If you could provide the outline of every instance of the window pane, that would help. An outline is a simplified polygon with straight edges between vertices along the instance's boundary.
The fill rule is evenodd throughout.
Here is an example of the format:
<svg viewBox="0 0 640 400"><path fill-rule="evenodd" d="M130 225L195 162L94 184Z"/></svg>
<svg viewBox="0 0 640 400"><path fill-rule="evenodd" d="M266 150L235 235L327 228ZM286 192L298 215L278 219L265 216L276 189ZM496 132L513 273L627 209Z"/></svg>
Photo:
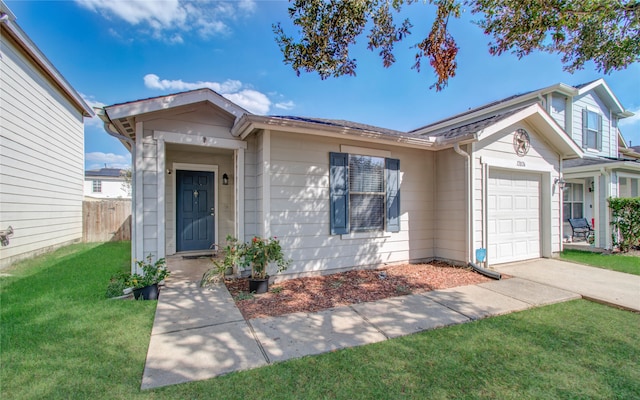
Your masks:
<svg viewBox="0 0 640 400"><path fill-rule="evenodd" d="M573 203L572 212L572 218L583 218L583 204L581 203Z"/></svg>
<svg viewBox="0 0 640 400"><path fill-rule="evenodd" d="M563 208L563 216L565 221L568 221L568 219L572 218L571 213L571 203L564 203Z"/></svg>
<svg viewBox="0 0 640 400"><path fill-rule="evenodd" d="M597 133L593 131L588 131L586 135L586 145L588 148L595 149L597 148Z"/></svg>
<svg viewBox="0 0 640 400"><path fill-rule="evenodd" d="M565 188L562 193L563 195L563 201L566 202L570 201L571 200L571 196L570 195L572 192L572 184L568 183L569 184L566 184Z"/></svg>
<svg viewBox="0 0 640 400"><path fill-rule="evenodd" d="M349 170L350 192L384 192L384 159L379 157L375 157L351 155L349 158Z"/></svg>
<svg viewBox="0 0 640 400"><path fill-rule="evenodd" d="M384 195L358 194L352 194L350 197L350 219L351 231L357 232L376 231L384 229Z"/></svg>
<svg viewBox="0 0 640 400"><path fill-rule="evenodd" d="M573 196L572 201L579 201L579 202L583 201L583 185L581 184L573 184L572 187L573 192Z"/></svg>
<svg viewBox="0 0 640 400"><path fill-rule="evenodd" d="M593 130L597 132L599 129L598 118L598 114L594 112L590 111L587 111L587 127L589 130Z"/></svg>
<svg viewBox="0 0 640 400"><path fill-rule="evenodd" d="M630 179L631 191L631 197L638 197L639 195L639 186L640 180L636 179Z"/></svg>

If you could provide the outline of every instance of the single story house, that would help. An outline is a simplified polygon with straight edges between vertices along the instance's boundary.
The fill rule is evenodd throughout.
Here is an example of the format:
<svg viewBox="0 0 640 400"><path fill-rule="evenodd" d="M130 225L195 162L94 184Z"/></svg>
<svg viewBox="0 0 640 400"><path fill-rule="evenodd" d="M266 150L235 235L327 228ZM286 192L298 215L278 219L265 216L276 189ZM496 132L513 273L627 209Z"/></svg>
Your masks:
<svg viewBox="0 0 640 400"><path fill-rule="evenodd" d="M428 132L401 132L353 122L312 118L254 115L211 90L202 89L108 106L96 111L110 134L120 139L133 155L133 226L132 257L138 260L151 253L154 258L209 249L214 244L223 245L227 234L247 241L255 236L279 238L287 256L293 259L285 278L411 261L441 259L463 264L476 260L476 249L486 248L488 265L542 257L551 257L562 249L562 220L561 167L563 159L582 158L583 152L537 102L474 121Z"/></svg>

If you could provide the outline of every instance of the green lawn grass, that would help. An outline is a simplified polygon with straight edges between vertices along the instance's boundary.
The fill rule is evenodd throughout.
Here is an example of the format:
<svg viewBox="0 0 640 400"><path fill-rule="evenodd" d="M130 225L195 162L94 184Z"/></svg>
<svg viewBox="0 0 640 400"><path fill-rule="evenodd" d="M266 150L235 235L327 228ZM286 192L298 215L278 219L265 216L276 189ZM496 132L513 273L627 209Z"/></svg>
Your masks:
<svg viewBox="0 0 640 400"><path fill-rule="evenodd" d="M72 246L9 271L13 276L0 278L1 354L0 397L10 399L138 399L226 399L309 399L480 398L503 399L543 398L588 398L619 399L640 398L640 315L581 300L549 306L422 333L379 343L285 362L203 381L172 386L143 392L139 390L156 302L107 300L103 296L110 275L128 268L128 243L101 244Z"/></svg>
<svg viewBox="0 0 640 400"><path fill-rule="evenodd" d="M636 256L619 254L604 254L575 250L564 250L560 257L565 260L589 265L631 274L640 275L640 257Z"/></svg>

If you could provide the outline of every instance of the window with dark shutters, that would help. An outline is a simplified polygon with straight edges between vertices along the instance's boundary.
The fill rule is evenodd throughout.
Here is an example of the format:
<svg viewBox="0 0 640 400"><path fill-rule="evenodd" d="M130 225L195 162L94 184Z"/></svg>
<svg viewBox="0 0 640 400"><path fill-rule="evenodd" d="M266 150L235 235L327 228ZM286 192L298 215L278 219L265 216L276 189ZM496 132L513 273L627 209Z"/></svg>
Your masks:
<svg viewBox="0 0 640 400"><path fill-rule="evenodd" d="M400 228L400 217L399 160L379 157L341 153L330 153L330 228L332 235L354 232L372 232L381 231L398 232Z"/></svg>

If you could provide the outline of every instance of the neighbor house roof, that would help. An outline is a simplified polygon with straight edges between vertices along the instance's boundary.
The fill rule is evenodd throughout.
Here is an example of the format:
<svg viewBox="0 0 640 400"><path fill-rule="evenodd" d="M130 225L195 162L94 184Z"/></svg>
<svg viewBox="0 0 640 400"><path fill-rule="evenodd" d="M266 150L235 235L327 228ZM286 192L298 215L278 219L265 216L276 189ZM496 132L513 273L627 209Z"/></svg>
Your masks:
<svg viewBox="0 0 640 400"><path fill-rule="evenodd" d="M118 168L102 168L95 170L89 170L85 171L85 177L108 177L112 178L117 177L121 177L126 171Z"/></svg>
<svg viewBox="0 0 640 400"><path fill-rule="evenodd" d="M429 124L410 131L411 133L422 134L426 134L446 128L456 124L465 124L468 120L480 119L510 110L510 109L522 107L526 103L530 103L542 98L543 95L554 92L561 93L573 97L578 96L590 90L595 90L612 111L620 118L630 117L634 114L625 110L602 78L594 81L574 86L561 83L556 84L543 88L514 95L501 99L470 109L466 111Z"/></svg>
<svg viewBox="0 0 640 400"><path fill-rule="evenodd" d="M41 71L60 92L86 117L92 117L94 114L93 110L88 106L81 96L69 83L20 27L16 22L16 17L7 6L4 2L0 0L0 30L3 36L10 37L25 54Z"/></svg>
<svg viewBox="0 0 640 400"><path fill-rule="evenodd" d="M598 171L602 168L608 169L619 168L629 169L637 171L640 171L640 160L628 160L599 157L585 157L581 159L568 160L563 163L564 172L567 174L582 172Z"/></svg>

